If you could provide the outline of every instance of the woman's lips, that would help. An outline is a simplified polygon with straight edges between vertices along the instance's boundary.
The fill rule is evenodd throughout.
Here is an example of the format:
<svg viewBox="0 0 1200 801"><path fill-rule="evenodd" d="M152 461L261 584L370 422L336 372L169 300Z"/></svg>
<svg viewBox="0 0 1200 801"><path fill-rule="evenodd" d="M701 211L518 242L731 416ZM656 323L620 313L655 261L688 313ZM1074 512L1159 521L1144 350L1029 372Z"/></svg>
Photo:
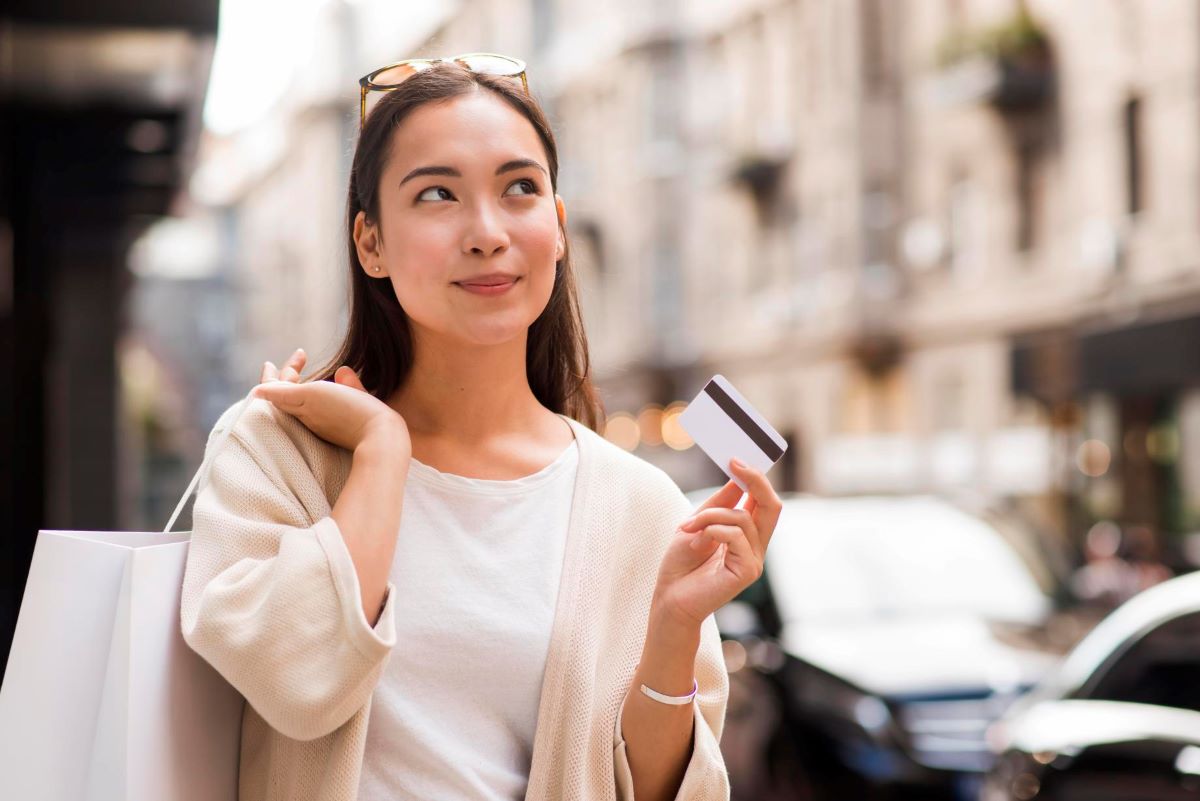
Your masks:
<svg viewBox="0 0 1200 801"><path fill-rule="evenodd" d="M457 283L456 285L471 293L486 296L493 296L503 294L513 287L521 279L519 277L506 283L493 285Z"/></svg>

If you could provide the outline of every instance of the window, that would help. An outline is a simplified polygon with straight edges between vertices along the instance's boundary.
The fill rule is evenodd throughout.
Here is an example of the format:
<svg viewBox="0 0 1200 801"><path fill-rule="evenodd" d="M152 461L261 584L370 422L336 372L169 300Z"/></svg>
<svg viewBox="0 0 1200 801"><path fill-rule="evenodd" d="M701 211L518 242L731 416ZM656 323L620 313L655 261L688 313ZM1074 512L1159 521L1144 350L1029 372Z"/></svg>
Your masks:
<svg viewBox="0 0 1200 801"><path fill-rule="evenodd" d="M1142 144L1142 101L1135 97L1127 101L1124 108L1124 137L1127 173L1126 172L1127 211L1131 214L1136 214L1144 209L1144 198Z"/></svg>
<svg viewBox="0 0 1200 801"><path fill-rule="evenodd" d="M1195 678L1200 675L1200 613L1194 613L1168 621L1140 639L1105 665L1079 694L1090 699L1159 705L1200 711L1200 683Z"/></svg>
<svg viewBox="0 0 1200 801"><path fill-rule="evenodd" d="M1016 176L1017 222L1016 248L1019 252L1029 251L1037 247L1041 238L1041 228L1043 224L1045 187L1042 174L1042 161L1039 147L1033 145L1024 145L1017 152Z"/></svg>
<svg viewBox="0 0 1200 801"><path fill-rule="evenodd" d="M889 54L887 50L886 31L884 16L884 0L861 0L861 35L862 61L864 76L864 83L870 93L879 93L887 88Z"/></svg>

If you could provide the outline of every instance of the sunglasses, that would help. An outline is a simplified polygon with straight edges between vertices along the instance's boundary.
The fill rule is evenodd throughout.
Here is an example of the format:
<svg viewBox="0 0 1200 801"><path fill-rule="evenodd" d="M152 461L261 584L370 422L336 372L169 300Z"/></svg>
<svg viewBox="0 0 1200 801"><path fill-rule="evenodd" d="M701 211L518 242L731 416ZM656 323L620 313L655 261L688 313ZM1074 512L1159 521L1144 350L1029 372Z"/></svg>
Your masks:
<svg viewBox="0 0 1200 801"><path fill-rule="evenodd" d="M472 72L503 77L519 78L524 90L528 95L525 61L493 53L470 53L449 58L427 59L408 59L381 67L360 78L360 130L369 111L367 101L368 93L372 91L385 92L394 89L410 77L441 63L455 63Z"/></svg>

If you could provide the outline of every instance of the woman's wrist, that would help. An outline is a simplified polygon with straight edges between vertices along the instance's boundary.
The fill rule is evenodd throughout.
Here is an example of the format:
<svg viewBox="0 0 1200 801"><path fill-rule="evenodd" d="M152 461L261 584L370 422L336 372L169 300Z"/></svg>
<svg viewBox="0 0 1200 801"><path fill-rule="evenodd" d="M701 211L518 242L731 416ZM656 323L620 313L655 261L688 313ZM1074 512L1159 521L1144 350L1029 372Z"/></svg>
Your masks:
<svg viewBox="0 0 1200 801"><path fill-rule="evenodd" d="M700 642L700 627L680 621L653 606L648 621L647 634L635 682L634 690L640 682L647 684L650 688L668 695L684 695L691 691L693 685L695 661Z"/></svg>
<svg viewBox="0 0 1200 801"><path fill-rule="evenodd" d="M375 418L368 423L360 440L354 451L355 455L366 453L373 455L390 455L405 459L411 457L411 444L405 423L398 415L393 414L389 417L385 415Z"/></svg>
<svg viewBox="0 0 1200 801"><path fill-rule="evenodd" d="M658 639L674 645L688 645L694 642L698 647L701 627L700 623L677 614L664 604L652 603L648 621L648 638L652 634Z"/></svg>

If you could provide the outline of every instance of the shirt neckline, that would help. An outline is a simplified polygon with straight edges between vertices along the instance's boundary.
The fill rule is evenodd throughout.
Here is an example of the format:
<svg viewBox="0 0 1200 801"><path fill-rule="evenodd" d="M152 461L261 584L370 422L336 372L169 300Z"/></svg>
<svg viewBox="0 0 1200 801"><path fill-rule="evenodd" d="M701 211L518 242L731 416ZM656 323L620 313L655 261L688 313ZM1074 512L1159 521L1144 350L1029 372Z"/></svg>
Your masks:
<svg viewBox="0 0 1200 801"><path fill-rule="evenodd" d="M409 475L427 484L455 490L496 495L504 495L524 492L540 486L554 479L579 453L578 435L571 425L573 439L553 461L533 473L513 479L486 479L463 476L455 473L443 472L412 457L410 461Z"/></svg>

